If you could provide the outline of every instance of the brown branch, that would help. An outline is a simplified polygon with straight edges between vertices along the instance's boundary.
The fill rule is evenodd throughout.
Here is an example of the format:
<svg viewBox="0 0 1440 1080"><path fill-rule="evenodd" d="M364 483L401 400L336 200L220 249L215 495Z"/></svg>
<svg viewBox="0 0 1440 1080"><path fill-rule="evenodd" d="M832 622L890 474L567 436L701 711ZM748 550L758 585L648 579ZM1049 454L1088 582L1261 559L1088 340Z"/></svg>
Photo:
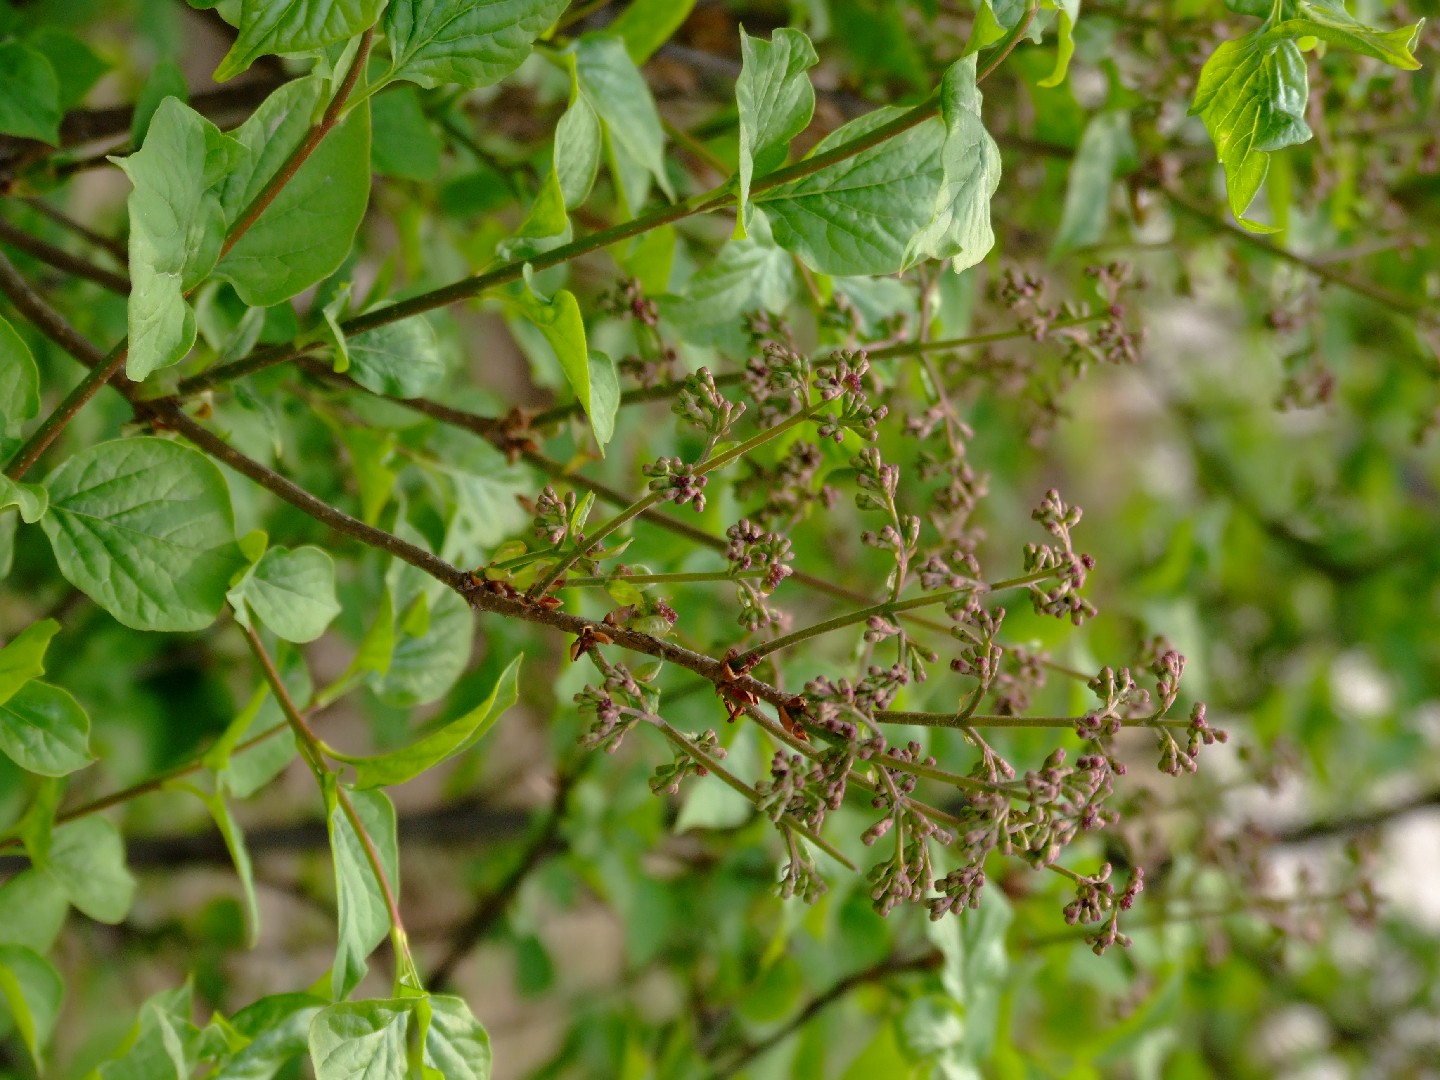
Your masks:
<svg viewBox="0 0 1440 1080"><path fill-rule="evenodd" d="M97 265L34 236L0 217L0 240L13 247L54 268L100 285L109 290L123 296L128 295L130 287L128 280L122 275Z"/></svg>
<svg viewBox="0 0 1440 1080"><path fill-rule="evenodd" d="M797 1032L827 1008L861 987L886 981L893 977L910 973L933 971L941 966L944 957L937 949L911 958L902 960L890 957L843 978L805 1004L791 1019L759 1041L737 1045L728 1059L718 1065L714 1075L718 1080L735 1075L756 1058L769 1051Z"/></svg>
<svg viewBox="0 0 1440 1080"><path fill-rule="evenodd" d="M124 244L117 239L103 235L57 209L38 197L27 197L20 200L27 206L54 222L58 225L112 256L123 267L128 265L128 252Z"/></svg>

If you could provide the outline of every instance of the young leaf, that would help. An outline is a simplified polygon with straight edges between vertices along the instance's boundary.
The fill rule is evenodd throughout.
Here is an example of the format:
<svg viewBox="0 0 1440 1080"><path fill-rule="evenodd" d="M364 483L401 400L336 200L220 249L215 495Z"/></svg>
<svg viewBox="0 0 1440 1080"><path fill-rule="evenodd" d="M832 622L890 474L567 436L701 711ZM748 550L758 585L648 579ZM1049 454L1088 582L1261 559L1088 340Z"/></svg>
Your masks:
<svg viewBox="0 0 1440 1080"><path fill-rule="evenodd" d="M31 680L37 678L45 672L43 660L50 641L61 628L57 620L46 618L31 624L9 641L0 651L0 704L4 703Z"/></svg>
<svg viewBox="0 0 1440 1080"><path fill-rule="evenodd" d="M0 750L26 771L49 777L62 776L83 768L94 760L89 748L90 721L83 708L67 691L37 679L26 683L0 706Z"/></svg>
<svg viewBox="0 0 1440 1080"><path fill-rule="evenodd" d="M50 63L41 52L15 41L0 42L0 134L35 139L53 145L59 145L59 125L62 114L59 102L59 85Z"/></svg>
<svg viewBox="0 0 1440 1080"><path fill-rule="evenodd" d="M1109 217L1111 192L1117 173L1134 164L1136 153L1128 111L1108 110L1097 114L1088 123L1070 167L1063 211L1052 249L1052 256L1057 257L1075 249L1097 244L1103 239Z"/></svg>
<svg viewBox="0 0 1440 1080"><path fill-rule="evenodd" d="M981 121L982 98L976 83L976 55L955 62L947 71L941 86L941 107L946 136L940 153L942 174L933 202L934 216L908 243L904 262L908 265L923 258L951 259L952 268L958 272L977 264L993 248L994 236L990 220L990 201L998 187L1001 171L1000 151Z"/></svg>
<svg viewBox="0 0 1440 1080"><path fill-rule="evenodd" d="M349 339L348 350L351 377L374 393L408 399L420 396L443 378L446 370L433 329L423 315L384 325Z"/></svg>
<svg viewBox="0 0 1440 1080"><path fill-rule="evenodd" d="M332 129L258 219L216 266L215 274L231 282L245 304L262 308L278 304L335 272L349 252L368 200L370 181L369 107L364 103L352 109L341 123ZM324 80L313 76L289 82L273 93L233 134L247 152L227 178L220 195L227 223L233 224L306 136L326 89Z"/></svg>
<svg viewBox="0 0 1440 1080"><path fill-rule="evenodd" d="M608 415L600 409L605 402L597 401L591 378L591 362L587 346L584 323L576 297L567 290L560 290L548 303L528 288L520 297L519 308L541 332L555 353L570 385L590 420L602 453L609 434L613 431L613 407Z"/></svg>
<svg viewBox="0 0 1440 1080"><path fill-rule="evenodd" d="M130 908L136 883L126 866L124 843L116 827L105 818L91 816L55 828L48 859L42 867L61 887L73 906L96 921L114 924L124 919Z"/></svg>
<svg viewBox="0 0 1440 1080"><path fill-rule="evenodd" d="M27 523L35 523L43 517L48 508L48 493L44 486L14 481L0 473L0 512L12 507L17 507L20 518Z"/></svg>
<svg viewBox="0 0 1440 1080"><path fill-rule="evenodd" d="M1304 118L1308 92L1308 77L1304 60L1294 40L1259 31L1237 41L1222 42L1202 70L1191 111L1201 116L1210 134L1225 171L1230 209L1238 221L1253 232L1275 231L1244 216L1264 180L1270 152L1307 141L1312 133Z"/></svg>
<svg viewBox="0 0 1440 1080"><path fill-rule="evenodd" d="M264 55L308 52L358 35L375 24L385 0L241 0L237 39L214 73L214 81L222 82L244 72L255 60Z"/></svg>
<svg viewBox="0 0 1440 1080"><path fill-rule="evenodd" d="M627 52L624 41L616 36L585 34L575 44L576 70L580 88L604 123L610 140L651 175L669 198L675 197L665 170L663 129L648 85Z"/></svg>
<svg viewBox="0 0 1440 1080"><path fill-rule="evenodd" d="M366 959L391 929L389 911L362 841L350 822L332 779L325 793L328 812L327 822L336 876L338 923L337 953L331 976L332 997L344 999L366 973ZM399 881L395 811L387 797L379 791L354 791L347 794L378 855L390 886L398 895Z"/></svg>
<svg viewBox="0 0 1440 1080"><path fill-rule="evenodd" d="M61 977L53 965L31 948L14 944L0 945L0 989L20 1035L30 1053L38 1071L41 1067L41 1050L48 1042L59 1014L64 989Z"/></svg>
<svg viewBox="0 0 1440 1080"><path fill-rule="evenodd" d="M685 21L695 6L697 0L634 0L606 27L607 33L619 36L624 41L628 55L636 65L640 65L650 58L660 46L666 42Z"/></svg>
<svg viewBox="0 0 1440 1080"><path fill-rule="evenodd" d="M1308 72L1298 41L1316 37L1344 50L1361 53L1408 71L1420 67L1411 50L1424 20L1384 33L1350 17L1341 0L1277 0L1267 23L1240 40L1222 42L1203 67L1190 111L1203 119L1225 171L1230 209L1238 221L1253 232L1272 232L1276 230L1243 217L1268 173L1269 153L1307 141L1312 135L1305 118L1308 95Z"/></svg>
<svg viewBox="0 0 1440 1080"><path fill-rule="evenodd" d="M492 1057L488 1033L474 1017L467 1003L459 997L433 995L428 998L431 1012L430 1024L425 1034L424 1047L424 1065L434 1069L447 1080L490 1080Z"/></svg>
<svg viewBox="0 0 1440 1080"><path fill-rule="evenodd" d="M69 902L61 885L45 871L32 867L17 874L0 887L0 943L23 945L42 953L49 951L59 934L69 910Z"/></svg>
<svg viewBox="0 0 1440 1080"><path fill-rule="evenodd" d="M330 755L353 766L355 771L353 786L363 789L402 784L442 762L471 748L485 735L498 719L518 698L518 675L523 654L519 654L507 665L484 701L468 712L436 731L405 748L386 754L368 757L354 757L336 753Z"/></svg>
<svg viewBox="0 0 1440 1080"><path fill-rule="evenodd" d="M143 630L197 630L210 624L221 609L231 576L244 565L234 540L234 524L227 486L219 470L199 452L161 438L135 437L101 443L76 453L46 479L52 505L41 521L65 577L127 626Z"/></svg>
<svg viewBox="0 0 1440 1080"><path fill-rule="evenodd" d="M554 22L567 5L567 0L509 0L505 2L466 0L392 0L384 16L385 35L390 44L392 61L383 81L409 80L427 88L454 82L473 89L492 85L514 71L529 55L534 38Z"/></svg>
<svg viewBox="0 0 1440 1080"><path fill-rule="evenodd" d="M4 318L0 316L0 436L12 436L18 434L22 424L36 416L39 410L39 374L29 347Z"/></svg>
<svg viewBox="0 0 1440 1080"><path fill-rule="evenodd" d="M741 29L742 70L736 85L736 99L739 115L739 178L738 209L735 236L742 239L746 236L746 212L752 178L770 173L785 163L790 141L807 127L814 112L815 94L807 73L819 60L810 39L799 30L777 28L769 42L751 37Z"/></svg>
<svg viewBox="0 0 1440 1080"><path fill-rule="evenodd" d="M242 625L248 625L247 607L277 636L290 642L309 642L319 637L341 609L335 596L333 559L319 548L308 546L292 550L282 547L270 548L245 575L226 595Z"/></svg>
<svg viewBox="0 0 1440 1080"><path fill-rule="evenodd" d="M286 1064L306 1051L311 1023L327 1002L308 994L288 993L261 998L230 1018L230 1027L250 1041L220 1062L210 1080L269 1080Z"/></svg>
<svg viewBox="0 0 1440 1080"><path fill-rule="evenodd" d="M317 1080L400 1080L411 1075L407 1058L407 1030L414 1007L414 999L346 1002L330 1006L320 1011L311 1023L309 1034L310 1053Z"/></svg>
<svg viewBox="0 0 1440 1080"><path fill-rule="evenodd" d="M129 250L132 287L128 304L129 351L126 362L127 377L137 381L182 359L196 341L196 317L184 294L200 282L215 266L225 234L225 217L215 185L244 153L240 145L175 97L165 99L155 113L141 150L118 162L134 186L128 201L131 226Z"/></svg>

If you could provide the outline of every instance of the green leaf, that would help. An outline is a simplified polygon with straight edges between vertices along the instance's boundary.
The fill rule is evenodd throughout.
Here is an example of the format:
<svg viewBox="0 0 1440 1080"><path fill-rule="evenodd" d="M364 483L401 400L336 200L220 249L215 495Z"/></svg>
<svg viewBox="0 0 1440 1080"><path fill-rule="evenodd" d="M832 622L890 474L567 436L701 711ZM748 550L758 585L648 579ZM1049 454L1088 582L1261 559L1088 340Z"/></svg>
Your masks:
<svg viewBox="0 0 1440 1080"><path fill-rule="evenodd" d="M746 237L746 212L752 178L770 173L784 164L791 140L808 126L814 112L815 96L807 71L819 61L810 39L800 31L784 28L775 30L770 42L750 37L740 29L742 70L736 85L736 98L739 115L739 193L735 237Z"/></svg>
<svg viewBox="0 0 1440 1080"><path fill-rule="evenodd" d="M1312 135L1305 118L1308 95L1308 74L1298 41L1303 38L1318 38L1342 49L1367 55L1408 71L1420 67L1411 50L1424 20L1387 33L1360 23L1348 14L1340 0L1282 0L1274 10L1280 17L1239 40L1223 42L1209 58L1201 72L1191 110L1204 121L1225 171L1230 208L1237 220L1252 231L1271 232L1276 230L1243 217L1268 173L1269 153L1307 141Z"/></svg>
<svg viewBox="0 0 1440 1080"><path fill-rule="evenodd" d="M1128 111L1109 110L1095 115L1087 125L1070 167L1063 211L1052 249L1052 256L1057 257L1070 251L1099 243L1104 237L1109 217L1112 187L1118 172L1133 165L1136 153Z"/></svg>
<svg viewBox="0 0 1440 1080"><path fill-rule="evenodd" d="M21 871L0 887L0 943L24 945L43 953L53 947L68 914L69 903L64 891L54 877L42 870L33 867Z"/></svg>
<svg viewBox="0 0 1440 1080"><path fill-rule="evenodd" d="M196 316L184 296L214 268L225 236L226 220L215 185L243 155L243 147L175 97L165 99L157 109L141 150L118 162L134 186L128 201L130 222L129 259L132 285L128 307L129 350L125 369L130 380L141 381L154 371L178 363L193 346L196 335Z"/></svg>
<svg viewBox="0 0 1440 1080"><path fill-rule="evenodd" d="M49 777L63 776L82 768L95 760L89 749L90 721L83 708L66 690L38 680L30 680L0 706L0 750L26 771Z"/></svg>
<svg viewBox="0 0 1440 1080"><path fill-rule="evenodd" d="M205 803L221 834L241 884L246 906L247 946L253 948L258 941L260 930L260 913L256 895L252 863L241 827L235 819L222 791L208 793L192 785L185 786Z"/></svg>
<svg viewBox="0 0 1440 1080"><path fill-rule="evenodd" d="M606 28L607 32L618 36L624 41L628 55L636 65L640 65L650 58L659 47L672 37L694 9L696 0L633 0L626 9Z"/></svg>
<svg viewBox="0 0 1440 1080"><path fill-rule="evenodd" d="M603 121L610 141L651 174L668 197L675 198L665 170L663 129L648 85L627 52L624 41L612 35L584 34L575 44L576 71L580 89Z"/></svg>
<svg viewBox="0 0 1440 1080"><path fill-rule="evenodd" d="M330 755L352 766L355 771L353 786L362 789L402 784L446 760L470 749L486 734L502 714L518 700L518 676L523 654L519 654L507 665L483 702L457 719L407 747L387 754L368 757L354 757L336 753Z"/></svg>
<svg viewBox="0 0 1440 1080"><path fill-rule="evenodd" d="M402 86L371 98L372 122L371 164L374 172L380 175L423 181L433 180L440 172L442 144L421 106L419 96L414 86Z"/></svg>
<svg viewBox="0 0 1440 1080"><path fill-rule="evenodd" d="M931 220L909 241L905 256L906 267L924 258L951 259L952 268L958 272L977 264L993 248L994 236L990 219L990 202L1000 182L1001 168L999 149L981 122L982 97L976 84L976 56L972 55L951 65L941 84L941 107L946 136L941 150L942 176L933 201L934 211Z"/></svg>
<svg viewBox="0 0 1440 1080"><path fill-rule="evenodd" d="M560 290L548 303L528 288L520 297L520 310L541 332L553 350L570 385L591 423L602 453L613 428L613 408L607 417L601 406L609 404L602 399L608 395L605 387L598 396L591 377L592 364L587 345L584 321L576 297L567 290Z"/></svg>
<svg viewBox="0 0 1440 1080"><path fill-rule="evenodd" d="M237 39L214 73L215 82L223 82L247 70L254 61L264 55L308 52L358 35L375 24L384 5L384 0L241 0Z"/></svg>
<svg viewBox="0 0 1440 1080"><path fill-rule="evenodd" d="M247 606L277 636L290 642L309 642L319 637L341 609L335 596L334 562L327 553L316 547L307 546L292 550L282 547L270 548L226 596L243 626L248 624Z"/></svg>
<svg viewBox="0 0 1440 1080"><path fill-rule="evenodd" d="M340 800L341 794L330 777L326 786L327 822L336 876L338 937L336 957L331 976L332 997L343 999L365 975L367 957L392 929L388 908L367 856L364 844L354 829ZM399 879L395 811L387 797L380 791L354 791L347 794L368 837L374 845L387 878L398 899Z"/></svg>
<svg viewBox="0 0 1440 1080"><path fill-rule="evenodd" d="M288 993L262 998L236 1013L230 1020L231 1028L252 1040L220 1063L210 1080L271 1080L283 1065L306 1051L309 1031L314 1018L327 1003L309 994Z"/></svg>
<svg viewBox="0 0 1440 1080"><path fill-rule="evenodd" d="M614 362L607 354L591 350L588 356L591 407L588 411L597 443L603 456L604 448L613 437L615 420L619 407L621 395L618 373Z"/></svg>
<svg viewBox="0 0 1440 1080"><path fill-rule="evenodd" d="M9 641L0 651L0 704L6 702L25 685L45 672L44 657L50 641L60 631L60 625L56 620L47 618L31 624Z"/></svg>
<svg viewBox="0 0 1440 1080"><path fill-rule="evenodd" d="M746 346L737 326L736 315L759 309L779 314L788 306L794 294L796 279L793 257L774 243L768 218L762 213L753 216L746 239L731 239L707 265L689 280L684 297L660 297L660 313L687 341L703 345L726 343L739 350Z"/></svg>
<svg viewBox="0 0 1440 1080"><path fill-rule="evenodd" d="M22 424L38 414L40 404L38 370L28 346L4 318L0 316L0 436L13 436L18 434Z"/></svg>
<svg viewBox="0 0 1440 1080"><path fill-rule="evenodd" d="M59 102L59 85L50 62L41 52L14 41L0 43L0 134L35 139L53 145L59 145L59 128L62 112Z"/></svg>
<svg viewBox="0 0 1440 1080"><path fill-rule="evenodd" d="M126 866L124 843L117 828L105 818L90 816L57 827L54 831L50 853L42 868L60 885L73 906L96 921L112 924L122 922L130 908L136 883Z"/></svg>
<svg viewBox="0 0 1440 1080"><path fill-rule="evenodd" d="M488 1033L474 1017L467 1003L459 997L432 995L429 999L431 1018L424 1042L424 1065L434 1069L447 1080L490 1080L492 1057Z"/></svg>
<svg viewBox="0 0 1440 1080"><path fill-rule="evenodd" d="M393 61L384 81L405 79L426 87L455 82L473 89L492 85L511 73L529 56L532 41L555 21L567 5L567 0L392 0L385 14L384 26Z"/></svg>
<svg viewBox="0 0 1440 1080"><path fill-rule="evenodd" d="M56 820L65 785L58 778L45 778L35 785L34 795L20 820L14 827L14 833L21 841L33 866L43 865L48 859L51 851Z"/></svg>
<svg viewBox="0 0 1440 1080"><path fill-rule="evenodd" d="M402 1080L410 1075L407 1058L407 1030L414 1007L414 999L349 1002L328 1006L315 1016L309 1031L310 1054L317 1080Z"/></svg>
<svg viewBox="0 0 1440 1080"><path fill-rule="evenodd" d="M942 985L953 1001L964 1007L966 1022L966 1051L971 1060L984 1061L989 1057L1000 1024L1001 1004L1008 964L1005 937L1014 913L1004 897L988 891L981 906L959 918L949 918L926 924L926 932L945 958L941 971Z"/></svg>
<svg viewBox="0 0 1440 1080"><path fill-rule="evenodd" d="M45 958L30 948L20 945L0 944L0 988L15 1024L38 1070L41 1066L41 1049L49 1040L58 1018L64 989L60 974Z"/></svg>
<svg viewBox="0 0 1440 1080"><path fill-rule="evenodd" d="M1066 72L1070 71L1070 57L1076 55L1076 38L1073 33L1076 28L1076 18L1069 12L1060 12L1060 42L1056 47L1056 69L1036 84L1048 88L1059 85L1066 80ZM1079 0L1073 7L1080 7Z"/></svg>
<svg viewBox="0 0 1440 1080"><path fill-rule="evenodd" d="M368 201L370 182L369 104L353 107L343 121L331 130L258 219L218 264L214 273L230 281L246 304L262 308L278 304L335 272L348 254ZM221 194L227 222L233 224L306 137L325 94L325 81L314 76L289 82L271 94L234 134L247 152L227 178Z"/></svg>
<svg viewBox="0 0 1440 1080"><path fill-rule="evenodd" d="M939 119L931 119L860 153L793 182L762 193L754 201L768 216L776 242L818 272L840 276L892 274L904 268L911 239L932 221L944 173L941 155L945 129ZM889 107L875 110L839 128L815 148L817 154L853 141L901 115L905 110Z"/></svg>
<svg viewBox="0 0 1440 1080"><path fill-rule="evenodd" d="M55 75L58 89L58 106L62 113L80 104L99 79L112 66L75 35L55 27L45 27L29 37L27 43L47 58Z"/></svg>
<svg viewBox="0 0 1440 1080"><path fill-rule="evenodd" d="M420 396L443 378L446 368L432 327L427 319L422 315L384 325L348 339L351 378L374 393L408 399Z"/></svg>
<svg viewBox="0 0 1440 1080"><path fill-rule="evenodd" d="M17 507L21 519L27 523L35 523L43 517L48 507L48 492L43 486L14 481L0 473L0 512L12 506Z"/></svg>
<svg viewBox="0 0 1440 1080"><path fill-rule="evenodd" d="M117 1056L97 1069L100 1080L190 1080L193 1070L192 1055L199 1041L200 1033L190 1020L193 992L188 981L184 986L154 995L143 1004L135 1024Z"/></svg>
<svg viewBox="0 0 1440 1080"><path fill-rule="evenodd" d="M1261 30L1240 40L1223 42L1203 67L1191 111L1201 116L1210 134L1225 171L1230 208L1237 220L1252 231L1266 232L1275 230L1244 218L1267 173L1269 152L1308 141L1312 133L1304 118L1309 86L1306 65L1298 47L1292 39L1272 36Z"/></svg>
<svg viewBox="0 0 1440 1080"><path fill-rule="evenodd" d="M553 172L565 210L572 210L584 203L592 188L598 171L602 144L600 120L593 106L576 88L572 88L572 100L556 125L553 152Z"/></svg>
<svg viewBox="0 0 1440 1080"><path fill-rule="evenodd" d="M101 443L76 453L46 479L51 498L50 512L41 519L63 575L126 626L143 630L198 630L210 624L221 609L231 576L244 565L235 546L233 517L226 482L216 467L196 450L159 438L137 437Z"/></svg>
<svg viewBox="0 0 1440 1080"><path fill-rule="evenodd" d="M1412 24L1390 31L1383 31L1360 22L1347 11L1343 0L1300 0L1283 4L1286 17L1272 28L1270 33L1298 38L1314 37L1347 51L1367 55L1403 70L1417 70L1421 65L1412 52L1425 21L1421 19Z"/></svg>
<svg viewBox="0 0 1440 1080"><path fill-rule="evenodd" d="M447 692L463 672L471 653L474 630L474 614L464 598L447 589L436 594L426 605L427 618L420 633L402 632L396 640L384 674L371 682L377 695L389 705L408 707L436 700ZM413 611L414 597L396 607L403 612Z"/></svg>

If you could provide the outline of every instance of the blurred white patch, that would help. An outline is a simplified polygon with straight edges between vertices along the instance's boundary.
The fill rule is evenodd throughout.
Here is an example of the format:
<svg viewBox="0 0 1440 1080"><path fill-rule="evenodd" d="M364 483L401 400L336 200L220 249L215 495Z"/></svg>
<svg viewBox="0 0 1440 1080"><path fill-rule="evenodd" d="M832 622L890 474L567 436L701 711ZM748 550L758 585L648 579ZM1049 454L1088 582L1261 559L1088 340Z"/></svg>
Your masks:
<svg viewBox="0 0 1440 1080"><path fill-rule="evenodd" d="M1373 719L1387 712L1392 706L1393 694L1387 678L1367 655L1356 649L1340 655L1330 669L1330 689L1337 712L1349 719Z"/></svg>
<svg viewBox="0 0 1440 1080"><path fill-rule="evenodd" d="M1381 896L1402 913L1428 929L1440 931L1440 857L1440 811L1425 811L1406 815L1391 822L1385 832L1382 847L1381 867L1377 875Z"/></svg>

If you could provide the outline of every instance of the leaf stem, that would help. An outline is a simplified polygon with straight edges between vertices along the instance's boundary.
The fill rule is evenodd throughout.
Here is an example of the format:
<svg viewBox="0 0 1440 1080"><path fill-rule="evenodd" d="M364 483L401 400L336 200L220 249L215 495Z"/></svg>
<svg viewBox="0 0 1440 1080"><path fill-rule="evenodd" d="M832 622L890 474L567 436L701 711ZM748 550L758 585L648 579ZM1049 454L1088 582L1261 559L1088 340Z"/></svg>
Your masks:
<svg viewBox="0 0 1440 1080"><path fill-rule="evenodd" d="M972 585L933 593L903 601L885 601L814 624L757 646L738 658L737 666L748 668L772 653L829 632L864 621L876 616L894 615L944 603L953 598L963 595L995 592L1029 585L1054 577L1056 572L1052 569L1035 572L1015 578L988 584L979 581Z"/></svg>

